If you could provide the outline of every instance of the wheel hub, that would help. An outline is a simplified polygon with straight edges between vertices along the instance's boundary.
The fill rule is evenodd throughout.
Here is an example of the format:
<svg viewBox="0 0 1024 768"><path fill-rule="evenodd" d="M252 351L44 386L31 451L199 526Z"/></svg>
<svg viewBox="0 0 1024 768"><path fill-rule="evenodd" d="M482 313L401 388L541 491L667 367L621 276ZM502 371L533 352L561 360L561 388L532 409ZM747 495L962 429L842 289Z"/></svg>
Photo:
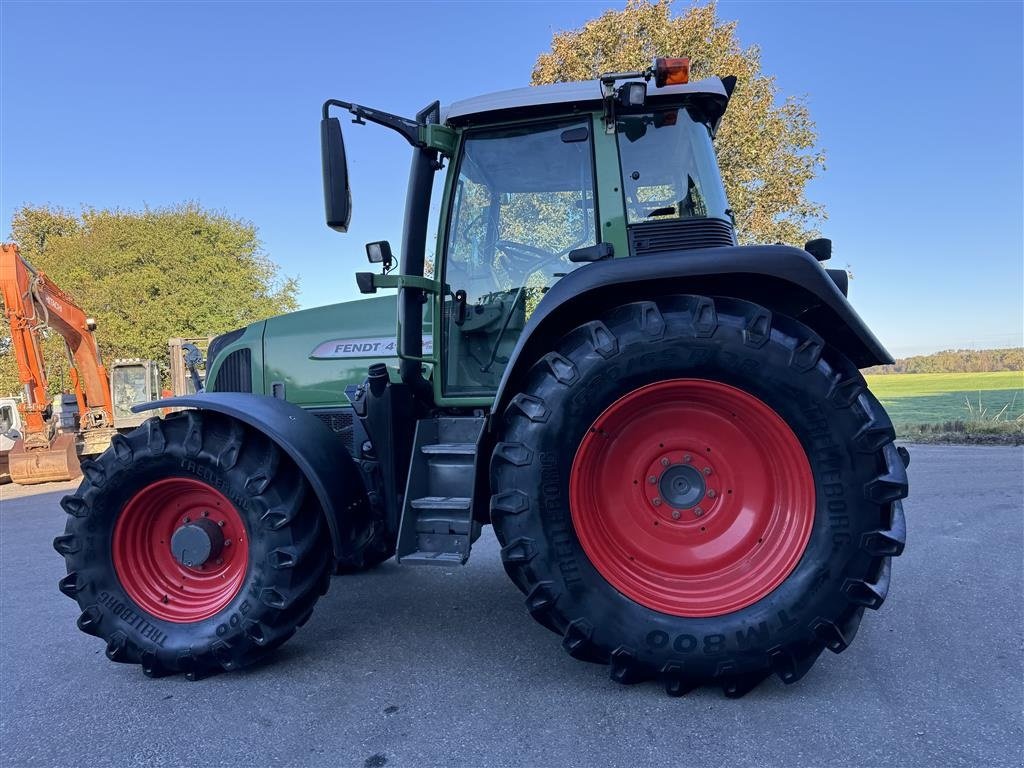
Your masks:
<svg viewBox="0 0 1024 768"><path fill-rule="evenodd" d="M219 526L208 518L201 518L197 520L180 526L174 533L171 539L171 551L175 558L180 564L190 568L204 566L208 561L217 559L223 550L224 542L224 536Z"/></svg>
<svg viewBox="0 0 1024 768"><path fill-rule="evenodd" d="M660 512L668 513L674 519L680 519L679 512L684 511L691 515L699 508L698 517L704 510L701 506L705 501L709 489L705 474L693 464L693 453L676 451L663 454L648 467L645 473L650 490L650 502Z"/></svg>
<svg viewBox="0 0 1024 768"><path fill-rule="evenodd" d="M705 493L705 484L702 474L691 465L681 464L671 465L663 471L658 484L662 498L674 508L680 510L694 507L703 500Z"/></svg>

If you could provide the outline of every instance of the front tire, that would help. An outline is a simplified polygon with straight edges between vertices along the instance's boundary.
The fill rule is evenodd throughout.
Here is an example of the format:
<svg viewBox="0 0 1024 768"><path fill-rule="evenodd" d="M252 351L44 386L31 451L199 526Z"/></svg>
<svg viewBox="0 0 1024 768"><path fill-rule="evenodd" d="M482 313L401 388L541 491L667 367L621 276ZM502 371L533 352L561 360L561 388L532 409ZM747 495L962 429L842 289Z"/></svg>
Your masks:
<svg viewBox="0 0 1024 768"><path fill-rule="evenodd" d="M825 646L838 653L851 643L865 607L879 608L889 588L890 557L901 553L906 535L901 500L907 493L906 474L890 421L853 364L800 323L749 303L727 298L675 296L621 306L571 332L530 370L521 393L511 400L491 463L492 517L507 572L527 596L527 607L538 621L563 636L563 646L572 656L610 664L611 678L623 683L659 677L674 696L700 685L720 685L728 696L743 695L774 671L787 684L802 678Z"/></svg>
<svg viewBox="0 0 1024 768"><path fill-rule="evenodd" d="M310 616L313 606L329 585L332 557L321 509L300 470L266 436L224 415L190 410L150 420L126 436L118 436L96 461L83 463L84 478L77 491L60 502L69 516L64 535L55 538L54 547L65 559L68 571L59 588L81 606L78 628L107 642L106 655L114 661L141 665L148 676L182 673L194 678L251 664L285 642Z"/></svg>

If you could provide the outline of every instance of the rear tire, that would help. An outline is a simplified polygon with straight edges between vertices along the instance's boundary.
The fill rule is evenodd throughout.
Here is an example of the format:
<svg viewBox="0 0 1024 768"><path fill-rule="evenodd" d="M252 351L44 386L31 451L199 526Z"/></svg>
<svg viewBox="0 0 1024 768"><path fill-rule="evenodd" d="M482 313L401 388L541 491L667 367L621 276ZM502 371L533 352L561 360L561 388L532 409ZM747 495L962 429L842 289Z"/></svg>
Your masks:
<svg viewBox="0 0 1024 768"><path fill-rule="evenodd" d="M149 420L128 435L115 437L110 448L95 461L83 463L84 478L77 491L60 502L69 516L64 535L55 538L54 547L65 558L68 573L58 586L82 608L78 628L107 642L106 655L114 661L141 665L148 676L182 673L195 678L248 665L280 646L307 620L316 601L328 588L333 557L322 512L301 471L265 435L230 418L214 413L189 410ZM211 532L202 540L204 562L174 557L169 541L188 524L194 527L176 543L195 537L199 520ZM213 541L217 551L204 549Z"/></svg>
<svg viewBox="0 0 1024 768"><path fill-rule="evenodd" d="M838 653L851 643L865 608L879 608L889 589L890 557L901 554L906 536L901 500L907 493L906 473L890 421L854 365L802 324L753 304L727 298L673 296L621 306L569 333L529 371L521 393L510 400L491 462L491 515L507 572L527 597L527 607L536 620L563 636L563 646L573 657L610 664L611 677L622 684L658 677L673 696L702 685L719 685L729 697L743 695L774 671L786 684L801 679L825 647ZM718 393L708 404L695 395L690 418L671 418L682 396ZM705 475L691 473L684 459L698 452L712 457ZM756 533L741 540L713 530L734 531L741 515ZM650 430L652 442L625 446L632 428ZM658 420L657 387L666 387L665 416ZM759 551L774 546L776 556L758 565ZM719 474L732 480L709 495Z"/></svg>

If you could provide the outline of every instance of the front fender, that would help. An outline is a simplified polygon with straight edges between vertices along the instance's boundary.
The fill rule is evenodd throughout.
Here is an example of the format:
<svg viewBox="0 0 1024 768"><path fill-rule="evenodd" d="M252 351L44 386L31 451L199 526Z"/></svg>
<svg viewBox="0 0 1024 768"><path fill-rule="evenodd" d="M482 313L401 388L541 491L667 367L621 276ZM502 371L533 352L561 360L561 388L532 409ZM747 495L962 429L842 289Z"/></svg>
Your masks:
<svg viewBox="0 0 1024 768"><path fill-rule="evenodd" d="M343 535L343 526L352 524L345 518L352 510L367 509L366 491L354 461L338 437L316 416L289 402L262 395L228 392L206 392L190 396L182 396L140 404L131 409L136 412L172 407L185 407L215 412L232 417L260 431L280 447L295 463L305 476L325 513L335 557L342 559L350 555L346 550L346 542L350 538Z"/></svg>
<svg viewBox="0 0 1024 768"><path fill-rule="evenodd" d="M803 250L786 246L735 246L683 251L601 261L582 266L560 279L543 297L530 318L511 355L498 388L493 413L500 413L525 370L557 339L576 325L615 305L672 293L727 296L751 301L803 322L860 367L891 363L893 359L860 318L842 292L818 262Z"/></svg>

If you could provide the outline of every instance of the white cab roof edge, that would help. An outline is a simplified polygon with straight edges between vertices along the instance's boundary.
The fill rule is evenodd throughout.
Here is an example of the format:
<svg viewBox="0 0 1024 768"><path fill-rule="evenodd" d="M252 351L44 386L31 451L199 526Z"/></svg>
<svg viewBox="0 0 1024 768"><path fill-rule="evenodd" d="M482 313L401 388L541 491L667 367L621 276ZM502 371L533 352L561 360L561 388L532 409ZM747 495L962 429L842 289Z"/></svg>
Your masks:
<svg viewBox="0 0 1024 768"><path fill-rule="evenodd" d="M464 99L442 108L441 120L444 124L451 120L510 109L592 101L597 102L601 100L600 80L567 82L505 90ZM649 82L649 98L698 93L713 95L728 99L728 95L719 77L713 77L690 83L656 88Z"/></svg>

